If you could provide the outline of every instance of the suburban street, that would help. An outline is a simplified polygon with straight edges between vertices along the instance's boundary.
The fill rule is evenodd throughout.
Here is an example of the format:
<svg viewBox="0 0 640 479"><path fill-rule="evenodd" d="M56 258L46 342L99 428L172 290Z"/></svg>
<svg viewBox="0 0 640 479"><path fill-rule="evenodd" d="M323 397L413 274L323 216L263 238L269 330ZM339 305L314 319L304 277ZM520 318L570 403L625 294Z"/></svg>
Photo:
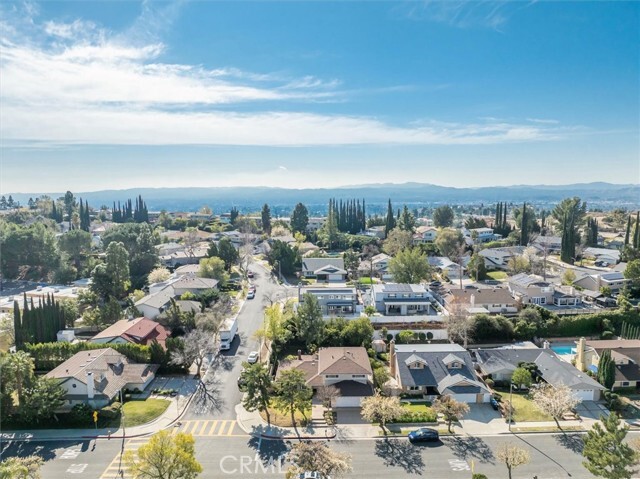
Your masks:
<svg viewBox="0 0 640 479"><path fill-rule="evenodd" d="M440 444L412 445L405 439L376 439L330 442L331 447L350 453L353 458L353 471L347 478L401 478L412 477L469 479L471 468L492 478L507 478L506 467L497 461L493 452L503 442L512 442L531 450L531 463L514 470L513 479L530 479L536 476L540 479L583 478L592 477L581 464L581 434L538 434L475 438L444 438ZM286 463L279 467L281 457L288 449L287 442L276 440L261 440L247 436L211 437L196 436L196 455L204 469L201 478L219 478L284 477ZM81 477L95 479L117 478L117 458L122 441L101 439L94 448L95 441L79 441L7 443L2 455L37 452L46 459L42 472L42 478L72 479ZM136 448L145 442L146 438L126 440L126 449Z"/></svg>
<svg viewBox="0 0 640 479"><path fill-rule="evenodd" d="M272 279L268 270L255 262L249 267L255 277L251 280L256 286L256 294L255 299L246 301L238 315L238 336L234 341L230 350L221 352L203 377L203 383L207 387L196 394L183 418L184 420L235 419L235 405L241 402L242 395L237 386L237 381L239 377L243 362L251 351L257 351L260 343L254 338L254 333L262 327L265 302L265 295L273 299L286 297L287 293L292 294L293 289L281 286Z"/></svg>

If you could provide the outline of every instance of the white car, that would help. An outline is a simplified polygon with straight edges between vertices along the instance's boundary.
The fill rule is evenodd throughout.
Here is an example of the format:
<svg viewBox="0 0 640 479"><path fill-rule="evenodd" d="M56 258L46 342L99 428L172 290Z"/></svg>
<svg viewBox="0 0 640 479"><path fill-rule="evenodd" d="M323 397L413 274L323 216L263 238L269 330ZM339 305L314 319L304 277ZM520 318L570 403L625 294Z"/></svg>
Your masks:
<svg viewBox="0 0 640 479"><path fill-rule="evenodd" d="M248 356L247 361L249 364L253 364L257 362L259 357L259 353L256 351L252 351Z"/></svg>

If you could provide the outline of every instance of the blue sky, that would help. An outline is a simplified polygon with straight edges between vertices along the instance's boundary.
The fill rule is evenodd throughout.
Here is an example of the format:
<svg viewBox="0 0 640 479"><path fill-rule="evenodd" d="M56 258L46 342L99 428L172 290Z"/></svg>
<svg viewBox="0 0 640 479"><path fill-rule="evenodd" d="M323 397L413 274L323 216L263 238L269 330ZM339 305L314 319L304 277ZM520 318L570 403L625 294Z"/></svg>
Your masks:
<svg viewBox="0 0 640 479"><path fill-rule="evenodd" d="M0 3L0 188L3 192L82 191L136 187L260 185L290 187L323 187L365 183L418 181L458 187L521 184L557 184L596 181L639 184L640 55L640 2L429 2L266 2L225 1L173 2L43 2Z"/></svg>

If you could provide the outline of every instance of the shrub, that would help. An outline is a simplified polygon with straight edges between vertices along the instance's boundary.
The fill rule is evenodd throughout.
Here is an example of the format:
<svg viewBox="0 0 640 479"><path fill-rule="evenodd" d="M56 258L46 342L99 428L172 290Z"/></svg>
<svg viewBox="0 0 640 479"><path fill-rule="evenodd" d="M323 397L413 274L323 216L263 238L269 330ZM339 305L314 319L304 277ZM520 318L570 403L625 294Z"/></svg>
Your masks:
<svg viewBox="0 0 640 479"><path fill-rule="evenodd" d="M376 356L382 361L387 362L389 361L389 354L387 353L380 353Z"/></svg>
<svg viewBox="0 0 640 479"><path fill-rule="evenodd" d="M120 414L122 404L118 402L114 402L110 405L104 407L99 410L99 416L108 419L113 419L117 418Z"/></svg>
<svg viewBox="0 0 640 479"><path fill-rule="evenodd" d="M419 332L418 335L419 340L422 342L426 341L427 338L425 333L421 332Z"/></svg>
<svg viewBox="0 0 640 479"><path fill-rule="evenodd" d="M432 332L430 331L426 333L426 339L430 341L431 340L432 340L434 336Z"/></svg>
<svg viewBox="0 0 640 479"><path fill-rule="evenodd" d="M601 339L606 340L613 339L614 337L614 333L611 331L604 331L601 335Z"/></svg>
<svg viewBox="0 0 640 479"><path fill-rule="evenodd" d="M474 473L472 477L472 479L488 479L486 475L477 473Z"/></svg>
<svg viewBox="0 0 640 479"><path fill-rule="evenodd" d="M394 339L394 335L390 333L386 335L386 340L390 342L390 341Z"/></svg>
<svg viewBox="0 0 640 479"><path fill-rule="evenodd" d="M485 381L486 385L490 387L494 387L495 383L492 379L488 378Z"/></svg>
<svg viewBox="0 0 640 479"><path fill-rule="evenodd" d="M374 349L372 348L368 348L367 351L367 353L370 358L374 358L376 357L376 353Z"/></svg>
<svg viewBox="0 0 640 479"><path fill-rule="evenodd" d="M93 420L93 415L92 417L93 409L89 405L85 404L76 404L71 410L69 414L69 419L73 424L80 425L89 425Z"/></svg>
<svg viewBox="0 0 640 479"><path fill-rule="evenodd" d="M437 422L437 414L430 408L425 411L411 411L407 410L401 417L393 422L400 423L410 423L433 422Z"/></svg>

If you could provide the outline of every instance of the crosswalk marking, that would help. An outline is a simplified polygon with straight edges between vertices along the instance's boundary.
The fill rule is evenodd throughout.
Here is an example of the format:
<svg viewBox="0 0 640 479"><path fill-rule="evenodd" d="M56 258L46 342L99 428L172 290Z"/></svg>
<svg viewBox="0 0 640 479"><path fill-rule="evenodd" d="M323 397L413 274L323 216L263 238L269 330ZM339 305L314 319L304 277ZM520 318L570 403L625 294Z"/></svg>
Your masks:
<svg viewBox="0 0 640 479"><path fill-rule="evenodd" d="M127 472L128 469L124 462L121 463L121 453L119 452L108 466L100 477L100 479L110 479L121 478L118 471L122 470L124 474L123 478L126 479L130 478ZM137 450L149 441L149 437L144 437L140 438L131 438L125 441L124 452Z"/></svg>
<svg viewBox="0 0 640 479"><path fill-rule="evenodd" d="M230 437L247 436L237 427L237 421L233 420L188 420L182 422L179 426L174 428L174 434L179 432L191 434L195 437L204 437L223 436Z"/></svg>

